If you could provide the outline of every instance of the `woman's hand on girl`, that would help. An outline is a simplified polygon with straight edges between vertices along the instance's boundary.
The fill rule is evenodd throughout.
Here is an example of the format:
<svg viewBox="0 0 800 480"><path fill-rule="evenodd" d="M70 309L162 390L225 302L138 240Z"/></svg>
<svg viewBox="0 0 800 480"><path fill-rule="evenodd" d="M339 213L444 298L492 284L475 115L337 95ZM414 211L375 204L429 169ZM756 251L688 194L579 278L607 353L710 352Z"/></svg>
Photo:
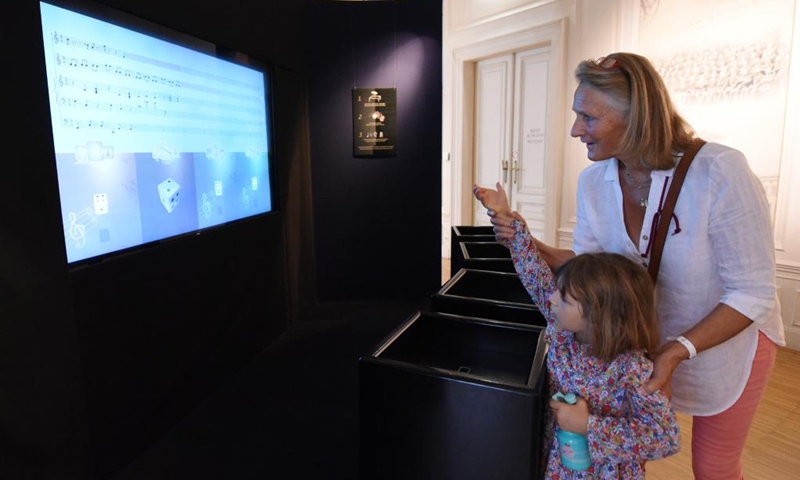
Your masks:
<svg viewBox="0 0 800 480"><path fill-rule="evenodd" d="M493 230L495 234L496 241L508 247L509 247L516 233L516 229L513 225L514 217L510 215L501 217L495 216L491 216L490 221L493 226ZM516 212L512 212L512 214L516 214Z"/></svg>
<svg viewBox="0 0 800 480"><path fill-rule="evenodd" d="M666 343L655 353L654 360L654 368L650 379L641 386L640 391L643 394L648 395L660 390L664 392L668 398L671 398L671 381L672 375L680 362L688 358L688 351L681 345L677 342L673 340Z"/></svg>

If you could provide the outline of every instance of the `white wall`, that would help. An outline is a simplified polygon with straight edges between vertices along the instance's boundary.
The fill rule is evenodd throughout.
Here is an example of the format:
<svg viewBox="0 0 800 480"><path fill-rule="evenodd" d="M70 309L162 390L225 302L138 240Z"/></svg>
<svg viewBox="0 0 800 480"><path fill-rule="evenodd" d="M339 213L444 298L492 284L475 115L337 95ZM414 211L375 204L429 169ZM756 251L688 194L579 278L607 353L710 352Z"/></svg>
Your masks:
<svg viewBox="0 0 800 480"><path fill-rule="evenodd" d="M564 94L564 131L568 132L574 117L571 107L574 88L573 69L580 60L599 57L613 51L639 51L640 2L636 0L444 0L443 33L443 145L442 254L449 258L450 233L451 225L469 225L469 212L462 212L455 204L461 196L471 194L461 177L472 173L461 169L464 160L454 137L457 105L455 86L456 54L472 46L514 36L537 27L562 22L565 26L563 74L568 84ZM776 183L774 176L764 180L775 203L775 221L777 280L788 344L793 349L800 350L800 242L791 240L800 238L800 190L788 188L792 181L800 182L800 138L794 133L800 131L800 0L774 0L778 2L795 2L794 24L785 118L783 130L775 132L775 138L760 141L781 144L780 170ZM575 200L578 174L588 163L585 152L579 141L564 135L561 162L561 182L556 187L557 214L556 231L551 233L560 247L571 247L576 205ZM742 0L724 0L735 4ZM762 4L773 0L755 0Z"/></svg>

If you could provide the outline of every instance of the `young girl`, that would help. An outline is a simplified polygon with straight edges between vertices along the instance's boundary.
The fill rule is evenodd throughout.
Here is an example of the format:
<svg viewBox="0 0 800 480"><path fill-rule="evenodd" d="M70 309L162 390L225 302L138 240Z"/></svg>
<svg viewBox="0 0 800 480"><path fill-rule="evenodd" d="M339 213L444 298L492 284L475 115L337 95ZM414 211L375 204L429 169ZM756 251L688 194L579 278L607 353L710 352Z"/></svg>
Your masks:
<svg viewBox="0 0 800 480"><path fill-rule="evenodd" d="M667 457L679 451L679 426L668 399L662 391L645 396L639 389L651 376L653 364L647 355L658 348L659 334L655 313L653 284L648 274L642 267L619 254L603 253L578 255L561 266L555 275L541 257L520 216L509 208L504 190L498 183L497 191L475 187L474 194L493 215L514 220L516 234L508 244L520 279L547 320L545 334L548 342L547 363L550 393L575 394L579 399L575 406L551 400L551 415L546 419L545 452L547 456L546 479L645 479L645 461ZM561 463L558 442L554 434L556 424L563 430L587 435L592 465L586 470L570 470Z"/></svg>

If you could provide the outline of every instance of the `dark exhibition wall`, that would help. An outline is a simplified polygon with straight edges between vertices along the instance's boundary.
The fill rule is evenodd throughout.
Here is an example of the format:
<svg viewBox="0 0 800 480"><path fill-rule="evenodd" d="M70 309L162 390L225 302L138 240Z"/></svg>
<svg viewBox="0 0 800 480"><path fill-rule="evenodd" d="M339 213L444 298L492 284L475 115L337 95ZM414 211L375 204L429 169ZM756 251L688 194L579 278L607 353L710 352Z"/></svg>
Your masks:
<svg viewBox="0 0 800 480"><path fill-rule="evenodd" d="M222 3L196 0L101 0L100 4L270 63L273 72L275 213L170 241L75 270L67 267L52 141L38 0L22 0L5 4L2 37L6 50L4 145L6 150L3 185L6 200L0 207L0 478L109 479L288 328L289 323L321 301L428 296L440 287L441 120L441 2L417 0L401 2L320 2L309 0L235 0ZM397 87L397 155L383 158L357 158L352 155L352 87Z"/></svg>
<svg viewBox="0 0 800 480"><path fill-rule="evenodd" d="M0 478L82 479L109 478L285 330L294 313L314 303L310 198L306 70L306 2L271 0L215 2L140 0L106 0L102 3L151 22L247 54L273 65L276 212L172 241L80 269L68 269L65 255L49 114L38 0L25 0L5 4L2 40L9 48L5 59L14 69L3 77L6 157L3 182L6 199L0 206Z"/></svg>
<svg viewBox="0 0 800 480"><path fill-rule="evenodd" d="M310 5L308 68L314 223L318 299L325 301L428 296L440 288L441 280L441 214L442 2L414 0L399 2L314 2ZM396 87L397 105L396 156L366 158L353 156L353 119L352 88Z"/></svg>

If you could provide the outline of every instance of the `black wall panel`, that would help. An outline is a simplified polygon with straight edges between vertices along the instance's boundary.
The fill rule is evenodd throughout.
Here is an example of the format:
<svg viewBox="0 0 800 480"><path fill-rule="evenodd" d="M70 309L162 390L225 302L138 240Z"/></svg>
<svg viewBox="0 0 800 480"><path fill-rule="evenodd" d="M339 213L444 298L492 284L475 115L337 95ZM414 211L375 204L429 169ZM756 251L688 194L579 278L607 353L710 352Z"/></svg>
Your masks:
<svg viewBox="0 0 800 480"><path fill-rule="evenodd" d="M413 0L401 2L315 2L310 5L308 68L314 220L318 298L322 301L417 297L431 295L441 284L441 212L442 4L438 1ZM397 90L397 156L373 158L353 157L351 89L394 86Z"/></svg>

